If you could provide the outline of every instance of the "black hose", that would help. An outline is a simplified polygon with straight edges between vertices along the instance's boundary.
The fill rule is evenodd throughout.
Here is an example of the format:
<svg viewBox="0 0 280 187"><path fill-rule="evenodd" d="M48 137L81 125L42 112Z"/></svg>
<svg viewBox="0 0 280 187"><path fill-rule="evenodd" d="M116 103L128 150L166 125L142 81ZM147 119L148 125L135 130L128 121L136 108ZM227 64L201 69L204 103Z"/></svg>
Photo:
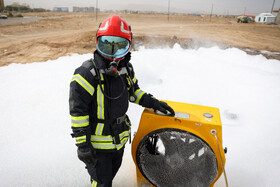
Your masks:
<svg viewBox="0 0 280 187"><path fill-rule="evenodd" d="M104 89L103 91L101 80L100 75L98 75L99 77L99 84L101 88L101 90L104 96L109 99L111 100L115 100L119 98L124 94L125 90L126 89L125 84L122 77L119 75L120 78L122 82L123 88L122 92L121 93L121 94L116 97L111 97L105 94Z"/></svg>

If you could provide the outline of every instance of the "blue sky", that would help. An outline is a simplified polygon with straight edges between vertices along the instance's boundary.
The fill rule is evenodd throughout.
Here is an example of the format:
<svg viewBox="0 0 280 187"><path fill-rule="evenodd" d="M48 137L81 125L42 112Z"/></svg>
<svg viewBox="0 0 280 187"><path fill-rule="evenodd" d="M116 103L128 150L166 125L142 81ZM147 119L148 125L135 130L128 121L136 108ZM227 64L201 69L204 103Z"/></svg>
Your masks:
<svg viewBox="0 0 280 187"><path fill-rule="evenodd" d="M218 14L243 14L245 9L245 14L258 14L264 12L270 12L273 4L273 0L207 0L170 0L170 12L196 13L210 13L212 4L213 4L213 13ZM167 12L168 0L132 0L98 0L98 7L102 9L112 10L121 9L144 10L158 11ZM4 0L6 5L8 5L14 2L22 3L26 3L30 5L30 7L37 7L51 9L57 6L62 6L69 7L71 11L73 6L96 6L96 0L53 0L44 1L32 0ZM275 0L274 10L278 10L280 7L280 0Z"/></svg>

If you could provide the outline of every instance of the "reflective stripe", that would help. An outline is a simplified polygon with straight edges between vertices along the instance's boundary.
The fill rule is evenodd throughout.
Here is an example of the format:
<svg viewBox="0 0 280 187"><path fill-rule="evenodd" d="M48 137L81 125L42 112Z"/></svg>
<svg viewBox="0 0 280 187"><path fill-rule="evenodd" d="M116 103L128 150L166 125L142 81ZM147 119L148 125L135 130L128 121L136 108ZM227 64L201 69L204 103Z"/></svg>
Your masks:
<svg viewBox="0 0 280 187"><path fill-rule="evenodd" d="M134 73L134 76L132 80L135 84L137 80Z"/></svg>
<svg viewBox="0 0 280 187"><path fill-rule="evenodd" d="M86 120L72 120L71 119L72 123L78 124L80 124L84 123L89 122L89 119L84 119Z"/></svg>
<svg viewBox="0 0 280 187"><path fill-rule="evenodd" d="M92 135L91 137L91 141L97 141L95 142L102 141L100 142L107 141L113 142L113 139L111 135L106 136L102 136Z"/></svg>
<svg viewBox="0 0 280 187"><path fill-rule="evenodd" d="M128 137L124 138L121 142L121 144L119 144L116 146L117 150L121 149L127 142L128 141Z"/></svg>
<svg viewBox="0 0 280 187"><path fill-rule="evenodd" d="M104 126L104 124L102 123L98 123L96 129L95 134L98 135L102 135L103 130Z"/></svg>
<svg viewBox="0 0 280 187"><path fill-rule="evenodd" d="M127 81L129 85L129 87L127 89L129 90L131 86L131 83L129 75L127 73L127 78L126 76L127 80Z"/></svg>
<svg viewBox="0 0 280 187"><path fill-rule="evenodd" d="M92 135L91 137L91 141L98 142L111 142L112 144L113 140L113 137L111 135L105 136ZM120 140L124 138L124 137L129 135L129 131L126 131L122 132L120 135L119 133Z"/></svg>
<svg viewBox="0 0 280 187"><path fill-rule="evenodd" d="M121 139L125 137L125 136L129 136L129 131L126 131L122 132L120 135L119 133L120 139Z"/></svg>
<svg viewBox="0 0 280 187"><path fill-rule="evenodd" d="M79 144L85 142L86 142L86 135L79 137L77 137L75 138L77 143Z"/></svg>
<svg viewBox="0 0 280 187"><path fill-rule="evenodd" d="M88 115L86 116L71 116L72 127L84 127L89 125L89 117Z"/></svg>
<svg viewBox="0 0 280 187"><path fill-rule="evenodd" d="M79 74L75 74L72 79L72 81L76 81L91 95L95 94L94 93L94 87L86 80Z"/></svg>
<svg viewBox="0 0 280 187"><path fill-rule="evenodd" d="M104 96L101 89L100 84L98 84L97 89L97 118L100 119L105 119L104 112ZM103 131L104 125L103 123L98 123L96 128L95 133L97 135L102 135ZM104 74L100 73L101 81L105 80L104 79L103 75ZM104 85L105 84L101 85L103 90L104 90Z"/></svg>
<svg viewBox="0 0 280 187"><path fill-rule="evenodd" d="M140 100L142 97L146 92L143 91L139 89L135 91L135 94L137 98L135 102L135 103L139 104Z"/></svg>
<svg viewBox="0 0 280 187"><path fill-rule="evenodd" d="M99 30L102 31L107 30L109 25L109 21L106 22L104 27L100 27Z"/></svg>
<svg viewBox="0 0 280 187"><path fill-rule="evenodd" d="M128 140L128 136L127 136L122 139L124 140L121 140L121 143L116 145L112 143L100 143L92 142L92 146L96 149L116 149L118 150L122 148Z"/></svg>
<svg viewBox="0 0 280 187"><path fill-rule="evenodd" d="M99 84L98 83L97 92L97 115L98 119L104 119L104 96L102 92ZM104 81L103 74L100 74L101 78L101 82L103 79ZM104 90L104 85L101 85L103 90Z"/></svg>
<svg viewBox="0 0 280 187"><path fill-rule="evenodd" d="M124 25L122 21L121 24L121 32L128 34L129 34L129 30L125 30L124 27Z"/></svg>
<svg viewBox="0 0 280 187"><path fill-rule="evenodd" d="M92 180L92 187L96 187L97 186L97 182L94 180Z"/></svg>
<svg viewBox="0 0 280 187"><path fill-rule="evenodd" d="M99 136L93 135L91 136L92 146L97 149L115 149L119 150L120 149L124 146L128 139L129 135L129 131L125 131L119 135L120 137L121 143L116 145L116 144L113 143L113 139L112 136L108 135L109 136Z"/></svg>

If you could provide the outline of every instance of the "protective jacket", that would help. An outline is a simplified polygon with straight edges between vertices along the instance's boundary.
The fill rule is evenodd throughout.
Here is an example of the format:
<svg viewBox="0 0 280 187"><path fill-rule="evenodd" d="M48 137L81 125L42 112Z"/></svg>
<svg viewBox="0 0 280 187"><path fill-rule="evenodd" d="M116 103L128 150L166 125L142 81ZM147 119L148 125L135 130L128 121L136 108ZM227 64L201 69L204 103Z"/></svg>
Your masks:
<svg viewBox="0 0 280 187"><path fill-rule="evenodd" d="M130 53L127 54L124 59L120 61L117 68L119 72L119 76L116 77L107 75L105 69L108 68L110 61L105 58L96 51L94 53L94 59L85 61L80 67L76 69L70 85L70 97L69 101L70 107L70 112L72 123L73 137L75 137L78 148L79 147L87 146L91 144L94 149L98 150L107 151L118 150L124 147L125 144L128 140L130 133L130 122L126 114L128 108L130 96L136 96L136 100L132 102L139 104L144 107L152 108L156 100L152 95L146 93L140 89L131 63L130 62ZM116 99L110 99L105 96L113 97Z"/></svg>

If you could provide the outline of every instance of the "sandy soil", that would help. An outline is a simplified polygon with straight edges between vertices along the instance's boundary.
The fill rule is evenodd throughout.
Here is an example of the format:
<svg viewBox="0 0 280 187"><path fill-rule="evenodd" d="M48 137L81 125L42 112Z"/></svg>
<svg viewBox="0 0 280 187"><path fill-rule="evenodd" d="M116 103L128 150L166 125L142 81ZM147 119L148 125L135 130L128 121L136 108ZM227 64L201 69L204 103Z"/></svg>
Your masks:
<svg viewBox="0 0 280 187"><path fill-rule="evenodd" d="M280 52L280 25L272 25L252 23L248 24L238 24L234 18L220 18L216 17L211 19L208 17L179 15L172 15L168 22L167 15L119 14L131 25L134 36L133 43L133 49L136 50L141 45L145 45L149 47L171 46L178 42L183 48L196 48L202 46L208 47L215 45L226 48L232 46L248 50L252 53L258 53L262 51ZM0 21L0 66L4 66L12 63L25 63L45 61L51 59L56 59L61 56L69 55L73 53L78 53L80 54L92 52L95 48L95 36L97 28L100 22L113 14L111 13L100 13L96 21L96 15L92 13L46 13L34 14L30 13L23 16L28 17L35 17L40 18L36 21L28 22L16 22L4 23ZM266 57L280 59L280 53L268 54L266 52Z"/></svg>

